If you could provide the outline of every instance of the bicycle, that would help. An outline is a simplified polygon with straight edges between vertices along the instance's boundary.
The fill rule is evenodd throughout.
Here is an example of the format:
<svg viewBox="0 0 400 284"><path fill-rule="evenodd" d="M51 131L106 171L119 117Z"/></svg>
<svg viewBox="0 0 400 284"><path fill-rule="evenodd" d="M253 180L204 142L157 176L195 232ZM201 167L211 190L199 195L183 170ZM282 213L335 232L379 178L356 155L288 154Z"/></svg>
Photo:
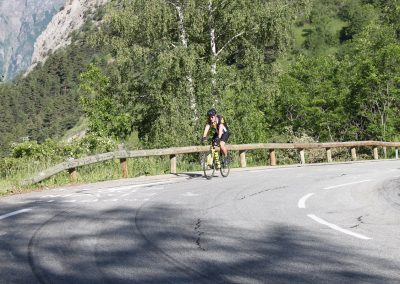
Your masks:
<svg viewBox="0 0 400 284"><path fill-rule="evenodd" d="M230 171L229 160L229 154L228 157L226 165L223 161L223 153L221 152L221 148L213 143L210 146L210 150L207 152L202 153L201 158L201 163L204 174L204 175L207 179L211 179L214 175L215 171L219 169L221 174L224 178L228 176Z"/></svg>

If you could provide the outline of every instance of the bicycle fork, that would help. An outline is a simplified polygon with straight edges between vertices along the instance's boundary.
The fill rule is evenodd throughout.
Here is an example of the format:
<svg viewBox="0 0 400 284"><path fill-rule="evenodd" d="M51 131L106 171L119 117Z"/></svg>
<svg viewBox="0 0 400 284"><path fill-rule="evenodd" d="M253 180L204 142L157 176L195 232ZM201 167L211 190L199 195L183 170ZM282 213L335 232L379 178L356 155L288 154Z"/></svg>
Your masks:
<svg viewBox="0 0 400 284"><path fill-rule="evenodd" d="M219 156L219 150L214 148L213 146L213 150L212 148L214 158L215 164L218 169L221 167Z"/></svg>

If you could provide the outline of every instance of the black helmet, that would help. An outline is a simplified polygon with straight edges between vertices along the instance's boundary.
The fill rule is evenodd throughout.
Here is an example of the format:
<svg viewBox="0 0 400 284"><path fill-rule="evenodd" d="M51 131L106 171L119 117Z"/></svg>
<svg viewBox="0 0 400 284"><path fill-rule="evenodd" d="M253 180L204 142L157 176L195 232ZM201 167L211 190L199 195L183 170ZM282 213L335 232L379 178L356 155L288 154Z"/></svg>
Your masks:
<svg viewBox="0 0 400 284"><path fill-rule="evenodd" d="M207 116L210 117L216 115L217 111L213 108L212 107L209 111L208 109Z"/></svg>

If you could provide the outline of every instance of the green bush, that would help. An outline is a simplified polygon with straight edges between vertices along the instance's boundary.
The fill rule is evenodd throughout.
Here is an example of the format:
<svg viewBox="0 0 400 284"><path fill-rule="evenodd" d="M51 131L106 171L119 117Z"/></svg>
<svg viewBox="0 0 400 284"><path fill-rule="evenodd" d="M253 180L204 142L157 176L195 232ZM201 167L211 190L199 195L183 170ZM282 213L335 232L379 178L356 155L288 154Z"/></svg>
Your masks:
<svg viewBox="0 0 400 284"><path fill-rule="evenodd" d="M70 143L48 139L43 143L40 144L35 141L27 141L20 143L13 143L11 149L11 157L16 158L23 158L25 157L42 161L43 160L52 160L57 162L69 158L77 158L89 155L113 151L116 150L117 142L111 139L92 135L89 135L81 139L74 140Z"/></svg>

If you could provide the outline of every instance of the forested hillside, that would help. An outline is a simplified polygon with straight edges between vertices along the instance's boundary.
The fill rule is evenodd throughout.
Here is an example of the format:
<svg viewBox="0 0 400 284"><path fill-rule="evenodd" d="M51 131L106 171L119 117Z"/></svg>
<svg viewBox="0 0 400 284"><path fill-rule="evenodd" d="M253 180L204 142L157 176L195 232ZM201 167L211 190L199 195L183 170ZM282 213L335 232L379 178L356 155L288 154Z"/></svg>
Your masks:
<svg viewBox="0 0 400 284"><path fill-rule="evenodd" d="M44 64L40 64L26 76L20 76L9 82L0 83L0 156L8 155L11 143L18 143L28 139L41 143L49 138L60 139L68 129L74 127L83 114L79 102L79 75L85 71L91 62L95 62L97 57L101 55L101 51L90 45L86 36L94 29L95 23L102 18L102 10L95 14L81 30L73 35L73 44L52 54Z"/></svg>
<svg viewBox="0 0 400 284"><path fill-rule="evenodd" d="M40 35L52 18L62 6L66 0L15 0L11 1L0 1L0 73L4 78L11 79L24 70L29 67L31 60L35 41L38 35Z"/></svg>
<svg viewBox="0 0 400 284"><path fill-rule="evenodd" d="M19 78L11 83L4 83L0 89L1 102L0 109L1 117L0 132L2 145L12 142L21 142L22 139L28 139L35 140L42 142L47 138L53 137L56 138L61 136L67 129L72 128L83 114L78 104L79 94L77 91L78 79L80 72L84 71L86 66L90 61L86 53L81 51L74 46L69 49L58 52L49 59L44 65L39 67L25 78Z"/></svg>
<svg viewBox="0 0 400 284"><path fill-rule="evenodd" d="M244 0L178 1L151 0L147 1L120 0L111 2L107 7L100 26L86 25L83 31L77 34L71 46L53 55L43 66L39 66L25 78L19 77L12 82L0 84L0 143L3 155L9 151L9 144L25 137L42 142L47 138L59 138L78 121L83 113L88 119L90 132L96 135L113 138L134 147L162 147L192 145L198 142L206 110L214 106L225 116L233 133L230 143L285 142L305 136L315 141L378 140L398 140L400 127L400 1L396 0Z"/></svg>

